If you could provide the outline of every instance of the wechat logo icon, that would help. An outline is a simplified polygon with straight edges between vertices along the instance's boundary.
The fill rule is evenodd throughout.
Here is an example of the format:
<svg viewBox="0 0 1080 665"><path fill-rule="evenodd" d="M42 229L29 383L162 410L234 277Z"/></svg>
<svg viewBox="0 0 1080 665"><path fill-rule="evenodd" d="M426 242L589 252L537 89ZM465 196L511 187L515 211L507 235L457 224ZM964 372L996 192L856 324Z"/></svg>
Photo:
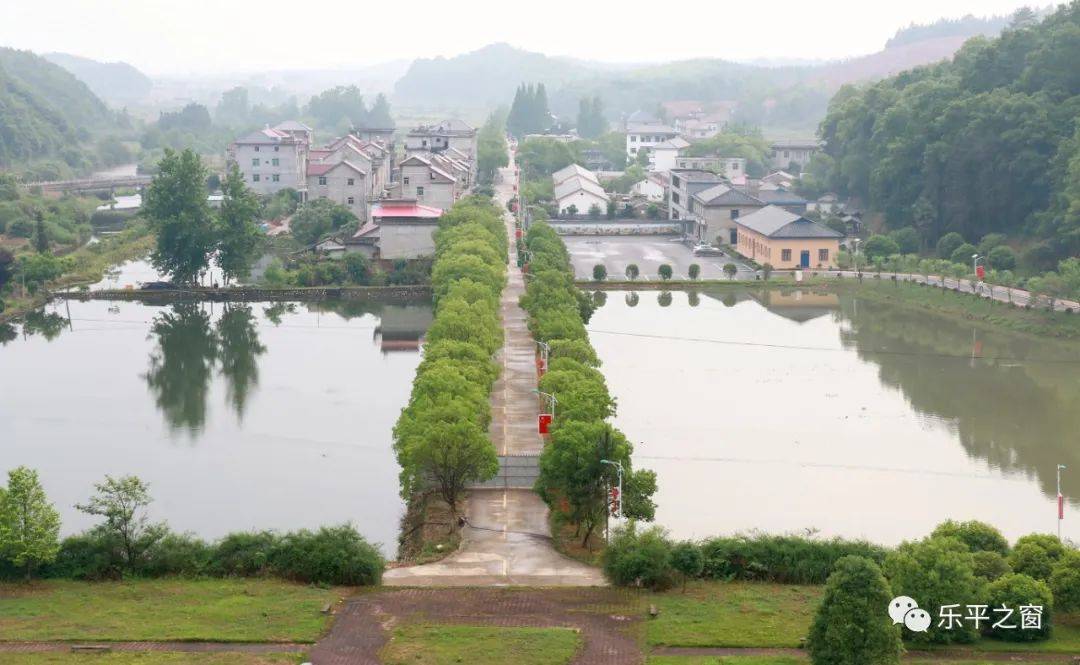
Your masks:
<svg viewBox="0 0 1080 665"><path fill-rule="evenodd" d="M898 596L889 602L888 613L894 624L902 624L914 632L926 632L932 622L930 614L918 607L918 603L912 597Z"/></svg>

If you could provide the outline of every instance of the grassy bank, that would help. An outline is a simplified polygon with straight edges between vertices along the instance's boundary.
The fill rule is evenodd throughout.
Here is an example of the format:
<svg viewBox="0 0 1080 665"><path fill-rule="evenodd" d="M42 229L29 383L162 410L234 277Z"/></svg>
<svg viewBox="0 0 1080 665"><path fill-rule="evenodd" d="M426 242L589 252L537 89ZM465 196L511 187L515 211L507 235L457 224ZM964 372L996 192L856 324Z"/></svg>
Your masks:
<svg viewBox="0 0 1080 665"><path fill-rule="evenodd" d="M219 653L212 654L196 653L142 652L79 653L63 652L49 652L45 653L0 654L0 665L82 665L86 664L103 665L284 665L305 662L301 654L265 654Z"/></svg>
<svg viewBox="0 0 1080 665"><path fill-rule="evenodd" d="M17 641L51 640L164 641L313 642L328 628L329 616L320 612L325 605L335 603L344 595L340 589L323 589L269 580L207 580L162 579L118 582L41 581L28 586L20 584L0 584L0 640Z"/></svg>

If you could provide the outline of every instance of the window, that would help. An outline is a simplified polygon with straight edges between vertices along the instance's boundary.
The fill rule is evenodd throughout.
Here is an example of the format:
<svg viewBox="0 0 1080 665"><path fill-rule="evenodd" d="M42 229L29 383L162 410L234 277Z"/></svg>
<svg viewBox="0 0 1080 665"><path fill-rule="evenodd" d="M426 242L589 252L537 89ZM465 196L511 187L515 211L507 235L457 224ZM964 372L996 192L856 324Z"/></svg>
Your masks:
<svg viewBox="0 0 1080 665"><path fill-rule="evenodd" d="M827 262L829 259L829 249L819 249L818 254L818 262Z"/></svg>
<svg viewBox="0 0 1080 665"><path fill-rule="evenodd" d="M318 184L323 186L327 185L327 178L324 176L320 176L318 179Z"/></svg>
<svg viewBox="0 0 1080 665"><path fill-rule="evenodd" d="M738 171L741 165L737 162L733 162L732 164L731 162L731 170L734 171Z"/></svg>
<svg viewBox="0 0 1080 665"><path fill-rule="evenodd" d="M790 249L782 249L781 254L781 260L786 262L791 260L791 256L792 250Z"/></svg>
<svg viewBox="0 0 1080 665"><path fill-rule="evenodd" d="M272 177L272 181L275 182L279 182L280 180L280 175L278 174L273 174Z"/></svg>
<svg viewBox="0 0 1080 665"><path fill-rule="evenodd" d="M259 146L255 146L254 149L255 152L259 152L260 151L260 147Z"/></svg>
<svg viewBox="0 0 1080 665"><path fill-rule="evenodd" d="M408 177L404 177L403 180L403 184L405 185L409 185L410 183L410 178Z"/></svg>
<svg viewBox="0 0 1080 665"><path fill-rule="evenodd" d="M274 157L276 158L272 158L271 163L272 166L279 166L280 162L279 158Z"/></svg>
<svg viewBox="0 0 1080 665"><path fill-rule="evenodd" d="M347 180L347 184L348 186L352 186L355 184L354 179L355 178L348 178Z"/></svg>
<svg viewBox="0 0 1080 665"><path fill-rule="evenodd" d="M672 199L673 203L678 204L680 203L680 197L678 193L673 191L672 195Z"/></svg>
<svg viewBox="0 0 1080 665"><path fill-rule="evenodd" d="M260 174L253 174L252 177L253 182L260 182Z"/></svg>
<svg viewBox="0 0 1080 665"><path fill-rule="evenodd" d="M730 211L730 219L734 220L739 218L740 212L738 209L734 209Z"/></svg>
<svg viewBox="0 0 1080 665"><path fill-rule="evenodd" d="M279 152L279 146L274 146L274 150L275 152Z"/></svg>
<svg viewBox="0 0 1080 665"><path fill-rule="evenodd" d="M252 167L256 167L260 166L260 159L258 158L253 158L252 161Z"/></svg>
<svg viewBox="0 0 1080 665"><path fill-rule="evenodd" d="M435 177L435 173L433 172L429 172L429 180L434 181Z"/></svg>
<svg viewBox="0 0 1080 665"><path fill-rule="evenodd" d="M638 136L636 135L632 135L630 136L630 140L632 143L636 143L638 140Z"/></svg>
<svg viewBox="0 0 1080 665"><path fill-rule="evenodd" d="M423 197L424 193L424 187L420 186L419 185L416 189L418 198Z"/></svg>
<svg viewBox="0 0 1080 665"><path fill-rule="evenodd" d="M354 197L348 197L347 200L347 204L351 206L352 205L354 205L355 201Z"/></svg>
<svg viewBox="0 0 1080 665"><path fill-rule="evenodd" d="M673 175L671 180L672 184L672 186L676 187L680 187L680 180L678 176Z"/></svg>

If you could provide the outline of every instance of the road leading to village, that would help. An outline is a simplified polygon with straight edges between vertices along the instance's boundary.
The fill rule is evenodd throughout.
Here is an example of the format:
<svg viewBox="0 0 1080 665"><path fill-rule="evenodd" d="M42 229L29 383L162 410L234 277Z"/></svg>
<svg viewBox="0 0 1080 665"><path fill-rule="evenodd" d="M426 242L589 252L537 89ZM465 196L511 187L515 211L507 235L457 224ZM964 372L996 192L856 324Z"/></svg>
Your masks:
<svg viewBox="0 0 1080 665"><path fill-rule="evenodd" d="M462 529L462 542L458 551L436 563L392 569L383 576L383 584L390 586L494 586L498 585L589 586L606 584L598 569L561 555L552 546L548 524L548 508L532 489L503 487L495 489L473 489L466 504L467 525ZM539 402L533 391L537 384L534 343L527 326L527 316L517 303L524 290L523 275L513 259L513 218L504 212L511 258L508 268L508 283L501 297L501 317L505 333L504 345L497 358L503 372L491 391L493 417L489 434L499 456L538 455L544 444L536 429ZM504 211L508 200L513 196L513 161L509 167L501 171L495 199Z"/></svg>

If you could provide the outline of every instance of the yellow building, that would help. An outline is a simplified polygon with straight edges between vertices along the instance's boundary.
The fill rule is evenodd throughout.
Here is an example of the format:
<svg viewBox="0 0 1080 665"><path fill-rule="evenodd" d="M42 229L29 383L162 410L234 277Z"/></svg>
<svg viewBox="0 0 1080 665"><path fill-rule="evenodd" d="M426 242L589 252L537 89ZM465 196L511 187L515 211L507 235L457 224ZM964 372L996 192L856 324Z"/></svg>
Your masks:
<svg viewBox="0 0 1080 665"><path fill-rule="evenodd" d="M776 206L767 206L735 220L737 231L737 247L740 254L761 264L769 263L774 269L825 269L835 267L840 240L845 236L828 227Z"/></svg>

